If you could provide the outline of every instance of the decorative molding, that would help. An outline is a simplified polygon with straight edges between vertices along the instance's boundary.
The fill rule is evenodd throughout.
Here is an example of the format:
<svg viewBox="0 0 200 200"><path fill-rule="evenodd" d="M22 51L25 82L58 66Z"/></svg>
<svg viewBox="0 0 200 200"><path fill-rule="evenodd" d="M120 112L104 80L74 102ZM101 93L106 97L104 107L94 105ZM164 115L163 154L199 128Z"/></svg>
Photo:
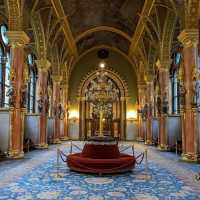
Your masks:
<svg viewBox="0 0 200 200"><path fill-rule="evenodd" d="M155 3L155 0L145 0L145 1L142 12L137 25L133 36L132 39L131 44L129 50L129 56L131 56L136 50L138 46L138 44L145 28L144 17L148 17L150 14L153 7Z"/></svg>
<svg viewBox="0 0 200 200"><path fill-rule="evenodd" d="M60 75L52 75L52 78L53 82L60 83L62 80L62 76Z"/></svg>
<svg viewBox="0 0 200 200"><path fill-rule="evenodd" d="M23 31L9 31L8 30L7 35L9 39L10 44L13 48L18 47L24 46L29 43L30 40L26 33Z"/></svg>
<svg viewBox="0 0 200 200"><path fill-rule="evenodd" d="M51 65L51 63L46 59L40 59L42 60L37 60L35 61L37 66L40 70L48 71L48 70Z"/></svg>
<svg viewBox="0 0 200 200"><path fill-rule="evenodd" d="M60 0L51 0L51 4L52 4L57 17L60 19L62 19L61 27L62 27L66 40L71 54L76 58L78 57L78 53L75 40L74 39L72 33L70 29L70 25L69 24L64 10L62 4Z"/></svg>
<svg viewBox="0 0 200 200"><path fill-rule="evenodd" d="M77 36L75 40L76 42L76 43L83 38L92 33L101 31L105 31L112 32L118 34L126 39L131 42L131 40L132 40L130 36L124 32L116 28L107 26L97 26L99 27L92 28L84 32Z"/></svg>
<svg viewBox="0 0 200 200"><path fill-rule="evenodd" d="M113 80L118 86L118 87L120 90L121 95L125 97L126 97L130 96L128 94L128 87L126 81L122 78L120 77L119 73L114 71L111 69L103 69L107 72L107 76ZM90 82L92 80L96 77L96 73L101 70L97 69L96 70L92 70L92 71L87 73L87 74L82 80L79 87L78 92L78 96L81 97L85 95L83 94L85 90Z"/></svg>
<svg viewBox="0 0 200 200"><path fill-rule="evenodd" d="M21 5L20 0L7 0L8 14L9 30L14 31L21 31L22 29L22 20Z"/></svg>

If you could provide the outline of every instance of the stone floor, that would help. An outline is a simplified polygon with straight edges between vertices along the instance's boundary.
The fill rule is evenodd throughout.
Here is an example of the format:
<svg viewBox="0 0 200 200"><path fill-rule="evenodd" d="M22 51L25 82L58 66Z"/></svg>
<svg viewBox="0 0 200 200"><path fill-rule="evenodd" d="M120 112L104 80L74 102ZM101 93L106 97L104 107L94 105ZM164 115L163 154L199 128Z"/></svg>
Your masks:
<svg viewBox="0 0 200 200"><path fill-rule="evenodd" d="M48 150L37 150L27 153L24 159L13 161L4 161L0 162L0 199L10 200L15 199L19 200L54 199L74 200L87 199L91 200L116 199L121 199L126 200L130 199L143 200L182 200L180 199L195 200L200 199L200 181L196 181L195 176L197 172L200 172L200 164L185 163L180 161L180 157L175 155L174 153L158 151L155 147L149 147L136 143L134 143L136 155L148 148L148 169L146 172L146 166L144 162L136 167L132 172L124 174L110 175L102 176L82 174L71 172L66 165L60 159L59 170L59 176L57 176L56 153L56 149L59 148L69 154L69 143L67 142L59 146L51 145ZM120 143L120 145L125 147L134 144L126 141L125 143ZM83 142L73 142L79 146L83 148ZM133 152L129 148L126 152L130 154ZM78 149L74 149L73 151L78 151Z"/></svg>

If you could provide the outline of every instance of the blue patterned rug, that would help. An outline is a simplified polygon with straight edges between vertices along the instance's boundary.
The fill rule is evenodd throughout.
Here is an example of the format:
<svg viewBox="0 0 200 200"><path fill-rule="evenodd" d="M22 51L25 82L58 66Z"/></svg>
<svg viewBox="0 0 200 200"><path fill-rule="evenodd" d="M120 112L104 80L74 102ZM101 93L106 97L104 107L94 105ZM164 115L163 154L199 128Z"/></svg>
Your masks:
<svg viewBox="0 0 200 200"><path fill-rule="evenodd" d="M180 162L172 160L165 160L161 158L162 154L157 153L153 150L149 150L148 170L146 174L144 163L138 166L131 173L113 175L99 176L88 175L69 171L66 165L60 161L59 169L57 174L56 159L56 147L52 146L48 151L34 151L28 154L26 159L19 161L8 161L0 163L0 199L11 200L41 200L51 199L70 200L109 200L113 199L134 200L185 200L196 200L200 199L200 182L195 182L193 175L195 174L193 167L200 170L200 165L194 165L190 164L191 168L183 166ZM136 149L139 153L144 149L144 145L136 144ZM61 144L60 149L66 148Z"/></svg>

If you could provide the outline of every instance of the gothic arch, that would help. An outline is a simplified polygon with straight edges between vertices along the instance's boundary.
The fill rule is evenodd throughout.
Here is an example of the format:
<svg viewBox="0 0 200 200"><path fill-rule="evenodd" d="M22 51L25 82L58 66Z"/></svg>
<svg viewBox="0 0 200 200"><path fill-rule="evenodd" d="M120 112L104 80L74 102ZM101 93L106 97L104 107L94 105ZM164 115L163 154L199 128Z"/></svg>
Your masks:
<svg viewBox="0 0 200 200"><path fill-rule="evenodd" d="M97 26L99 27L92 28L82 33L78 36L77 37L75 40L77 42L88 35L95 32L102 31L107 31L112 32L118 34L126 39L131 42L131 37L129 35L122 31L116 28L107 26Z"/></svg>
<svg viewBox="0 0 200 200"><path fill-rule="evenodd" d="M114 70L108 69L104 69L105 72L107 72L107 76L113 80L117 85L120 90L120 92L121 96L126 97L128 97L128 88L126 83L125 80L122 79L118 73L113 71ZM77 96L82 97L84 96L84 92L85 90L88 86L91 80L93 80L97 75L95 74L101 70L99 69L96 70L90 73L85 77L84 78L81 82L78 93L79 95Z"/></svg>

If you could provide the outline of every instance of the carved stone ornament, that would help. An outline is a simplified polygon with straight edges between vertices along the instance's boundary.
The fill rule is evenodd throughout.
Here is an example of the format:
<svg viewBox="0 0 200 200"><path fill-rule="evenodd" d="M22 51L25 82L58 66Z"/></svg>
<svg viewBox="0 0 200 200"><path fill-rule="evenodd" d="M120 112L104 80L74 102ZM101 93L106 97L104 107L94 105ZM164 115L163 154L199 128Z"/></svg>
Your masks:
<svg viewBox="0 0 200 200"><path fill-rule="evenodd" d="M185 48L193 47L197 47L199 40L199 30L197 29L186 29L182 31L178 37L178 40L183 44Z"/></svg>
<svg viewBox="0 0 200 200"><path fill-rule="evenodd" d="M23 31L9 31L8 30L7 35L9 39L10 44L12 48L20 47L24 46L29 43L30 40L26 33Z"/></svg>

